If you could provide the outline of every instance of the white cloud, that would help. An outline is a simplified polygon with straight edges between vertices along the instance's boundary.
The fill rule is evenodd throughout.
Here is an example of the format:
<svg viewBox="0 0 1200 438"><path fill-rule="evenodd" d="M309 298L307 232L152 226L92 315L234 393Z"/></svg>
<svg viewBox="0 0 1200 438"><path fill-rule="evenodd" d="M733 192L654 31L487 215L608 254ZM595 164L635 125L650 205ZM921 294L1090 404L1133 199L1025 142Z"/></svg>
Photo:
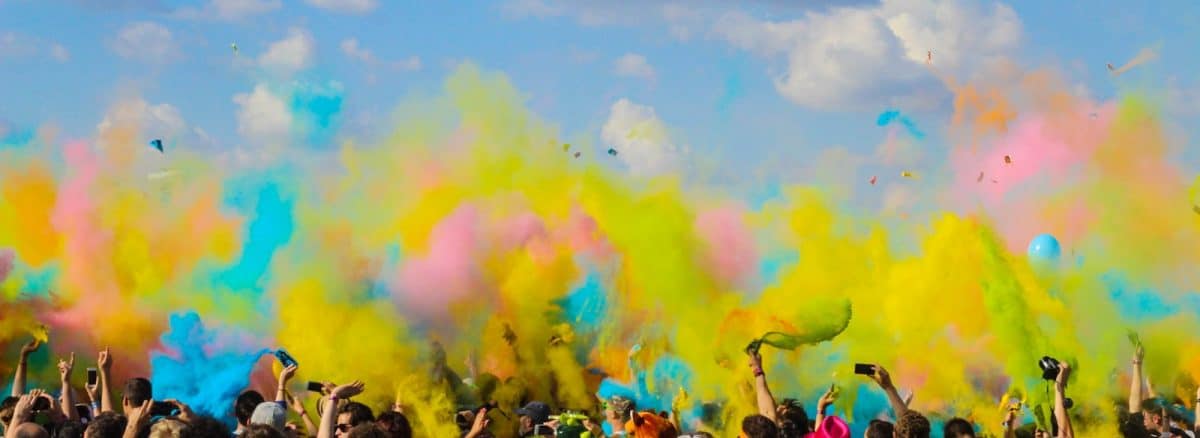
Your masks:
<svg viewBox="0 0 1200 438"><path fill-rule="evenodd" d="M157 23L144 21L131 23L119 30L115 38L111 40L109 46L116 54L124 58L141 60L145 62L158 63L168 62L178 56L177 47L174 41L172 33L165 27Z"/></svg>
<svg viewBox="0 0 1200 438"><path fill-rule="evenodd" d="M936 82L925 66L927 55L931 50L934 68L943 73L969 74L1015 50L1021 38L1021 23L1013 10L1004 4L993 4L991 8L982 8L975 1L947 2L932 0L886 0L875 6L835 8L827 12L808 12L802 18L786 21L763 21L739 12L726 13L714 24L714 33L734 46L770 58L781 57L787 61L783 71L775 74L775 86L781 94L799 105L826 108L849 108L877 106L889 95L905 99L922 99L921 93L937 92Z"/></svg>
<svg viewBox="0 0 1200 438"><path fill-rule="evenodd" d="M652 81L656 78L656 73L653 67L649 64L644 56L632 53L627 53L616 60L614 64L614 71L617 75L622 76L639 78Z"/></svg>
<svg viewBox="0 0 1200 438"><path fill-rule="evenodd" d="M57 61L62 62L67 62L70 58L70 54L68 50L63 46L59 44L55 43L50 46L50 56Z"/></svg>
<svg viewBox="0 0 1200 438"><path fill-rule="evenodd" d="M651 107L637 104L623 98L612 104L610 116L602 128L601 136L604 142L618 152L618 158L628 166L632 174L640 176L650 176L670 172L679 168L682 155L681 151L668 136L666 128Z"/></svg>
<svg viewBox="0 0 1200 438"><path fill-rule="evenodd" d="M66 48L56 42L47 42L38 38L14 32L9 31L0 33L0 60L8 58L16 59L34 57L43 54L56 61L63 62L69 60L69 53Z"/></svg>
<svg viewBox="0 0 1200 438"><path fill-rule="evenodd" d="M382 62L376 57L372 51L361 46L357 39L353 38L344 39L340 44L340 48L344 55L350 58L364 63L371 66L385 65L397 70L406 71L413 71L420 70L423 64L420 58L416 56L412 56L398 61L386 62Z"/></svg>
<svg viewBox="0 0 1200 438"><path fill-rule="evenodd" d="M181 8L174 13L177 17L189 19L214 19L230 21L245 19L277 10L282 7L282 0L210 0L202 9L190 8Z"/></svg>
<svg viewBox="0 0 1200 438"><path fill-rule="evenodd" d="M114 145L147 145L150 139L161 139L166 143L180 143L192 146L203 146L211 144L212 140L206 136L202 137L194 135L195 130L188 127L178 108L167 103L152 104L139 97L121 99L111 106L96 127L99 148L105 148Z"/></svg>
<svg viewBox="0 0 1200 438"><path fill-rule="evenodd" d="M312 64L315 56L315 42L312 36L306 30L299 28L290 28L286 38L270 44L266 52L259 56L258 61L260 66L272 72L284 75L289 75L307 68Z"/></svg>
<svg viewBox="0 0 1200 438"><path fill-rule="evenodd" d="M292 123L292 115L285 100L281 97L271 92L265 84L258 84L251 93L242 93L234 96L232 101L240 107L236 113L238 132L245 138L256 144L267 145L277 145L286 141L289 135Z"/></svg>
<svg viewBox="0 0 1200 438"><path fill-rule="evenodd" d="M369 12L375 9L378 5L377 0L305 0L310 5L320 8L331 10L338 12L359 14Z"/></svg>

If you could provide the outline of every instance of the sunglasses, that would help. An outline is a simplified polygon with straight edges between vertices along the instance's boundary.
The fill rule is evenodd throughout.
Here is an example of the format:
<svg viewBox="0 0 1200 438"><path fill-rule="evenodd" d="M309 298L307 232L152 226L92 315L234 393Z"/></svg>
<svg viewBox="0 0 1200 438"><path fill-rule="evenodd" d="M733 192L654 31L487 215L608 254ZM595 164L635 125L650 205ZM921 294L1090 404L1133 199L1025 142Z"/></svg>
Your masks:
<svg viewBox="0 0 1200 438"><path fill-rule="evenodd" d="M336 430L343 433L348 433L352 428L352 426L348 424L339 424L336 426Z"/></svg>

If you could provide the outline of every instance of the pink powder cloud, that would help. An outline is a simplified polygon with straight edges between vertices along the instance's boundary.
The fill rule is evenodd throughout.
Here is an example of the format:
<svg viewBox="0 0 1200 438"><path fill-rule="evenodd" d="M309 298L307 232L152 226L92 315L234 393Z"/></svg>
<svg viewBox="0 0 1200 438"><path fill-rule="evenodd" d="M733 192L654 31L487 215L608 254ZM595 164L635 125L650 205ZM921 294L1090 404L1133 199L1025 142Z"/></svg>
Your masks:
<svg viewBox="0 0 1200 438"><path fill-rule="evenodd" d="M706 244L705 260L717 278L725 284L736 285L747 279L757 264L757 255L752 235L744 221L745 213L741 207L734 205L728 205L702 212L696 217L694 225L696 231Z"/></svg>
<svg viewBox="0 0 1200 438"><path fill-rule="evenodd" d="M399 303L414 314L444 315L448 308L449 304L468 296L474 291L483 287L480 269L474 256L478 250L478 214L475 208L470 206L461 206L435 226L430 234L428 251L405 261L390 286Z"/></svg>

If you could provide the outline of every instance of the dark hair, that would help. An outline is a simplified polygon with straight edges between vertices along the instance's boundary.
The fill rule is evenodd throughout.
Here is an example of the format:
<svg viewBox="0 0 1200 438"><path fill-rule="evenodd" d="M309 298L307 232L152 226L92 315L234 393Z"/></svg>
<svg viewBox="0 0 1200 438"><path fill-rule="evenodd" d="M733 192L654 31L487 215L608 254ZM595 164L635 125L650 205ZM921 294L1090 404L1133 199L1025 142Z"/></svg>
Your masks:
<svg viewBox="0 0 1200 438"><path fill-rule="evenodd" d="M352 426L358 426L364 423L376 421L374 415L369 407L361 403L351 401L342 406L338 411L339 415L344 414L350 414L349 424Z"/></svg>
<svg viewBox="0 0 1200 438"><path fill-rule="evenodd" d="M10 396L5 398L0 403L0 419L6 427L10 424L14 414L15 406L19 400L19 398Z"/></svg>
<svg viewBox="0 0 1200 438"><path fill-rule="evenodd" d="M248 424L249 420L252 416L255 409L259 404L265 401L263 396L255 390L249 390L241 393L235 401L234 408L234 413L238 423L244 426Z"/></svg>
<svg viewBox="0 0 1200 438"><path fill-rule="evenodd" d="M183 431L182 438L198 438L227 437L231 436L231 432L226 425L212 416L204 415L200 415L190 421L189 425Z"/></svg>
<svg viewBox="0 0 1200 438"><path fill-rule="evenodd" d="M118 414L114 412L103 412L90 422L85 431L84 436L88 438L121 438L127 425L127 418L123 415Z"/></svg>
<svg viewBox="0 0 1200 438"><path fill-rule="evenodd" d="M369 423L365 423L351 429L348 433L348 437L353 438L391 438L391 435L385 430L377 424Z"/></svg>
<svg viewBox="0 0 1200 438"><path fill-rule="evenodd" d="M779 436L779 429L773 421L762 415L751 415L744 418L742 422L742 432L749 438L775 438Z"/></svg>
<svg viewBox="0 0 1200 438"><path fill-rule="evenodd" d="M68 420L58 425L58 426L53 436L56 438L82 438L84 434L85 428L84 424L78 420Z"/></svg>
<svg viewBox="0 0 1200 438"><path fill-rule="evenodd" d="M788 398L783 400L779 405L778 417L779 421L780 435L785 438L799 438L804 436L810 431L808 415L801 403L795 399Z"/></svg>
<svg viewBox="0 0 1200 438"><path fill-rule="evenodd" d="M929 438L931 433L931 427L929 422L923 415L913 410L909 410L900 416L895 426L895 435L899 438Z"/></svg>
<svg viewBox="0 0 1200 438"><path fill-rule="evenodd" d="M242 433L241 438L284 438L282 432L269 425L259 424L251 424L246 427Z"/></svg>
<svg viewBox="0 0 1200 438"><path fill-rule="evenodd" d="M872 420L869 425L866 431L866 438L894 438L894 425L890 422L879 420Z"/></svg>
<svg viewBox="0 0 1200 438"><path fill-rule="evenodd" d="M132 406L139 406L149 400L153 400L152 387L151 383L148 379L137 377L128 380L125 385L123 396Z"/></svg>
<svg viewBox="0 0 1200 438"><path fill-rule="evenodd" d="M954 418L945 423L943 430L945 438L950 438L975 437L975 431L973 425L965 419L959 418Z"/></svg>
<svg viewBox="0 0 1200 438"><path fill-rule="evenodd" d="M393 438L412 438L412 430L411 425L406 416L401 413L391 411L387 411L380 414L377 418L376 423L383 429L390 433Z"/></svg>

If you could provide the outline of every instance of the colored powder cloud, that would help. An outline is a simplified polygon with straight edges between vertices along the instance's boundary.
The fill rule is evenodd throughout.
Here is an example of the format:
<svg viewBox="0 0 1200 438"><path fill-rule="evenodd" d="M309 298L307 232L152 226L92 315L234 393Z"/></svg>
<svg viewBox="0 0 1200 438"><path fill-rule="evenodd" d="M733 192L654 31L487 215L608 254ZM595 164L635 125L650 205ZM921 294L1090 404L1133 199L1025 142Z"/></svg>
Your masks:
<svg viewBox="0 0 1200 438"><path fill-rule="evenodd" d="M918 129L915 122L906 115L902 114L899 110L890 109L880 113L876 121L876 126L884 127L896 123L900 124L913 138L922 139L926 136L922 131Z"/></svg>

